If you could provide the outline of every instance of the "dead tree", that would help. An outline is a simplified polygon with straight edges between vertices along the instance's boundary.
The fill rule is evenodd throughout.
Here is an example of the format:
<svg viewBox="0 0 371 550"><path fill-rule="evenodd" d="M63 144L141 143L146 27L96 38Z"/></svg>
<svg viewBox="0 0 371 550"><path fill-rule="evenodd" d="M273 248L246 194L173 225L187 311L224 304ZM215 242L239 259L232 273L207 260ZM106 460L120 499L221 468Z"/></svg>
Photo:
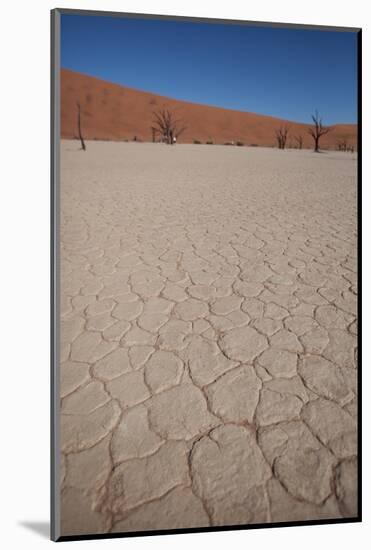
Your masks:
<svg viewBox="0 0 371 550"><path fill-rule="evenodd" d="M81 109L80 104L81 103L77 102L78 114L78 136L80 140L82 150L86 151L86 148L84 140L82 133L81 126Z"/></svg>
<svg viewBox="0 0 371 550"><path fill-rule="evenodd" d="M175 118L172 112L166 109L164 109L153 113L154 118L153 122L153 126L151 128L153 132L159 134L161 138L161 140L168 144L172 145L174 142L174 138L176 139L186 130L186 126L182 125L182 121L179 119L175 119Z"/></svg>
<svg viewBox="0 0 371 550"><path fill-rule="evenodd" d="M354 152L355 147L354 146L353 144L348 144L347 140L345 139L343 140L339 140L337 144L337 147L339 151L348 152Z"/></svg>
<svg viewBox="0 0 371 550"><path fill-rule="evenodd" d="M315 127L308 128L308 132L314 140L314 152L319 152L319 141L321 137L331 131L331 127L324 127L322 123L322 119L319 114L317 110L316 110L314 115L312 115L312 119Z"/></svg>
<svg viewBox="0 0 371 550"><path fill-rule="evenodd" d="M289 126L284 125L277 129L275 133L276 133L276 137L279 149L285 149L286 145L287 138L289 130Z"/></svg>
<svg viewBox="0 0 371 550"><path fill-rule="evenodd" d="M346 139L342 140L339 140L337 146L339 151L343 151L344 152L348 150L348 146L347 141Z"/></svg>
<svg viewBox="0 0 371 550"><path fill-rule="evenodd" d="M302 135L297 135L299 136L295 136L295 139L298 145L298 148L301 150L303 146L303 139Z"/></svg>

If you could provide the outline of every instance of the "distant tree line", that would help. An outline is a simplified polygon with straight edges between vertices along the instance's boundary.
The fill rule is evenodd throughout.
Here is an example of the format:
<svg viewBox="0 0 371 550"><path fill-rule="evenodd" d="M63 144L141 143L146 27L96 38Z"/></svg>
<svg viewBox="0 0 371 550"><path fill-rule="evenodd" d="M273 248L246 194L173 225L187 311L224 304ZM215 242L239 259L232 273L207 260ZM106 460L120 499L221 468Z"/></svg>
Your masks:
<svg viewBox="0 0 371 550"><path fill-rule="evenodd" d="M354 145L352 145L348 144L347 140L346 139L338 141L337 148L340 151L353 153L355 149Z"/></svg>
<svg viewBox="0 0 371 550"><path fill-rule="evenodd" d="M322 122L322 119L319 114L317 110L315 112L311 117L313 122L313 126L308 128L307 130L309 134L312 138L314 143L314 152L319 152L320 148L320 138L328 133L333 129L330 127L325 127ZM289 127L286 125L282 125L277 129L275 131L275 135L277 143L279 149L285 149L289 132ZM294 138L296 142L299 149L302 149L303 145L303 135L295 135Z"/></svg>
<svg viewBox="0 0 371 550"><path fill-rule="evenodd" d="M170 145L174 144L180 136L187 128L181 119L177 119L172 111L166 108L153 112L153 119L151 129L153 142L158 141L164 142ZM320 152L320 141L323 136L329 133L333 128L323 125L322 118L317 109L311 116L313 125L306 130L313 140L314 152ZM283 124L275 130L275 139L279 149L284 150L287 144L290 128L287 124ZM86 151L86 146L84 136L83 136L81 116L82 112L80 103L77 100L77 124L78 138L81 144L81 150ZM339 140L336 148L340 151L345 151L354 152L354 145L348 145L347 139ZM302 149L304 140L302 134L292 136L298 149ZM236 145L244 146L243 141L237 141ZM213 144L213 141L209 138L206 144ZM290 138L289 147L293 146ZM198 140L193 140L197 144L201 142ZM234 142L227 142L226 144L234 144ZM135 135L135 141L138 141Z"/></svg>

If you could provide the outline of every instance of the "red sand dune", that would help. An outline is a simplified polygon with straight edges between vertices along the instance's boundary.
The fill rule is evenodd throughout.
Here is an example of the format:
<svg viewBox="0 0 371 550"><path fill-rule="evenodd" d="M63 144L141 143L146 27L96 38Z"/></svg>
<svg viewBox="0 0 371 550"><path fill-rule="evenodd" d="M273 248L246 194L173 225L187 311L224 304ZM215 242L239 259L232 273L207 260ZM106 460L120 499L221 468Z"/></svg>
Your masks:
<svg viewBox="0 0 371 550"><path fill-rule="evenodd" d="M69 139L77 137L77 101L81 106L81 123L83 135L87 139L116 140L133 140L134 136L143 141L152 141L153 112L165 107L183 121L187 128L177 142L192 143L195 139L204 142L211 140L217 144L240 140L246 145L276 146L275 131L282 123L290 126L287 146L296 146L295 136L302 135L304 148L313 147L313 141L307 130L309 125L291 122L269 116L214 107L177 100L121 86L65 69L61 69L61 137ZM347 124L333 125L331 132L321 138L321 148L337 149L339 141L346 140L349 145L356 145L357 137L357 125Z"/></svg>

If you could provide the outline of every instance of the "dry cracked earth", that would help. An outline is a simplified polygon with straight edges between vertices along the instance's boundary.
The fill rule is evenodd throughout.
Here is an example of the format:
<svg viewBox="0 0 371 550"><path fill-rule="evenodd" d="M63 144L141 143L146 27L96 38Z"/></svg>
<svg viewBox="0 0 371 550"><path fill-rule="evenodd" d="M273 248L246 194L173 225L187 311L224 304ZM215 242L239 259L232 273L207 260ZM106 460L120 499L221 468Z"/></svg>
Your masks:
<svg viewBox="0 0 371 550"><path fill-rule="evenodd" d="M61 211L61 525L62 535L120 532L352 517L357 514L357 462L356 347L357 343L356 164L355 155L227 147L89 142L85 154L75 142L62 142Z"/></svg>

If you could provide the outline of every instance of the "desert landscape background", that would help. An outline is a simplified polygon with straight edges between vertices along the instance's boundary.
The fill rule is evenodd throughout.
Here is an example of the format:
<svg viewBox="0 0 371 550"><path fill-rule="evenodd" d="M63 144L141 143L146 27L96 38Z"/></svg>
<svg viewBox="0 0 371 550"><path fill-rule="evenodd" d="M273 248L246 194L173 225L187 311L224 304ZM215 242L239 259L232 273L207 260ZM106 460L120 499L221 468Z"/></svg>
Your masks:
<svg viewBox="0 0 371 550"><path fill-rule="evenodd" d="M166 108L171 110L177 118L182 119L186 128L177 141L181 143L193 143L195 139L202 142L211 141L215 144L240 141L247 145L254 145L271 147L276 146L275 132L281 125L286 125L290 128L286 147L297 147L295 136L303 136L303 148L313 148L313 141L308 132L309 124L297 123L263 115L186 102L118 85L66 69L61 69L61 138L72 139L78 137L77 124L77 101L81 107L81 120L84 138L115 141L136 139L144 141L152 141L153 112ZM329 133L321 138L321 149L337 149L340 141L357 148L357 124L335 124Z"/></svg>

